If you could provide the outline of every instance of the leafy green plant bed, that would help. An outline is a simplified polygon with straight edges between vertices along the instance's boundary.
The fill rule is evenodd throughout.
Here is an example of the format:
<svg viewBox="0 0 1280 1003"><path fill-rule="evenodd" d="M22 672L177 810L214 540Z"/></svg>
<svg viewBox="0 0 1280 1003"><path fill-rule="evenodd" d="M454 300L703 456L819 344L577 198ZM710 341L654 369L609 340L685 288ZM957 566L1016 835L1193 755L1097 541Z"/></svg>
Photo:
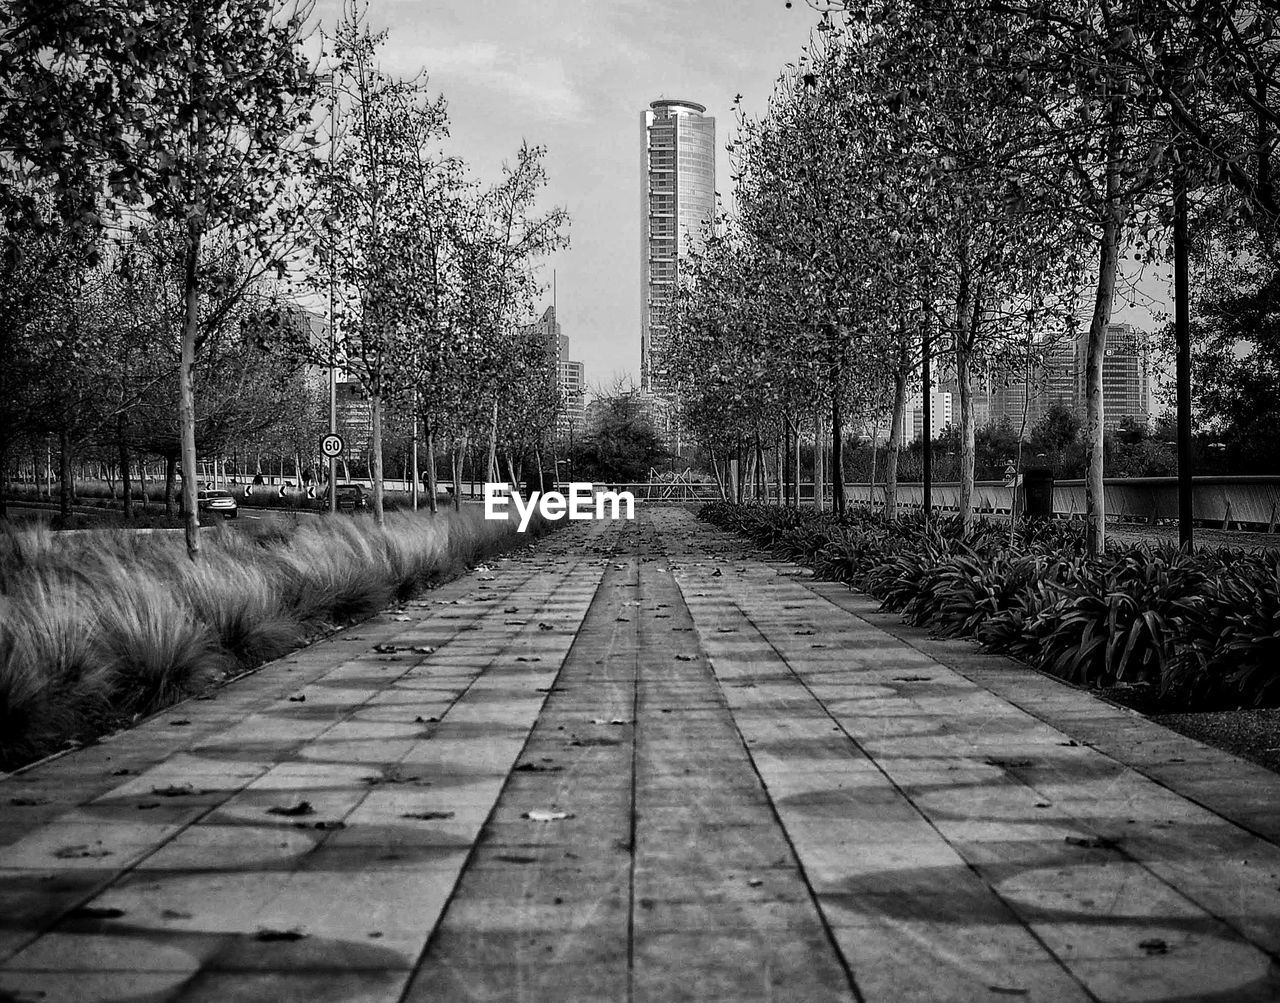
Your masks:
<svg viewBox="0 0 1280 1003"><path fill-rule="evenodd" d="M182 536L107 529L84 534L59 534L44 526L0 528L0 770L10 769L68 745L84 742L284 653L338 625L362 619L532 535L517 536L514 523L485 521L479 508L459 512L389 514L383 530L369 517L316 518L303 522L211 527L203 532L201 559L189 561Z"/></svg>
<svg viewBox="0 0 1280 1003"><path fill-rule="evenodd" d="M1008 654L1072 682L1096 688L1147 711L1203 710L1280 704L1280 551L1201 550L1190 556L1171 546L1110 546L1100 558L1086 558L1083 525L1063 522L1023 523L1015 527L979 520L965 533L958 518L935 516L927 526L919 514L890 522L866 511L852 510L844 516L765 506L740 506L716 502L702 508L700 518L746 536L779 555L811 566L819 578L844 582L881 600L882 608L944 636L971 636L990 651Z"/></svg>

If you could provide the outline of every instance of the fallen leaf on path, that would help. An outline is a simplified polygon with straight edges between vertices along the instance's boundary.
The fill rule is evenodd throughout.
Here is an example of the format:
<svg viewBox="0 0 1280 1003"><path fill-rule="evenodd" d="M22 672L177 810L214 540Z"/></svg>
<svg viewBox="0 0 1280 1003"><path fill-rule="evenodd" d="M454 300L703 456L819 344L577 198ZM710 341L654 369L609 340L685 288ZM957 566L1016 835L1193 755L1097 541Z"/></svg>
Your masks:
<svg viewBox="0 0 1280 1003"><path fill-rule="evenodd" d="M549 631L554 629L553 625L542 622L541 621L538 625L539 630L545 631Z"/></svg>
<svg viewBox="0 0 1280 1003"><path fill-rule="evenodd" d="M722 576L722 571L718 568L712 572L711 577L718 577Z"/></svg>
<svg viewBox="0 0 1280 1003"><path fill-rule="evenodd" d="M153 795L165 797L174 797L191 796L205 793L204 791L196 788L190 783L184 784L175 784L163 787L153 787L151 791Z"/></svg>
<svg viewBox="0 0 1280 1003"><path fill-rule="evenodd" d="M1034 765L1032 760L1028 759L1011 759L989 758L985 760L987 765L1003 768L1024 768Z"/></svg>
<svg viewBox="0 0 1280 1003"><path fill-rule="evenodd" d="M675 655L676 660L685 661L694 661L696 658L696 656L684 654Z"/></svg>
<svg viewBox="0 0 1280 1003"><path fill-rule="evenodd" d="M1148 955L1151 956L1167 954L1169 951L1169 946L1165 940L1160 938L1151 938L1141 941L1138 946Z"/></svg>
<svg viewBox="0 0 1280 1003"><path fill-rule="evenodd" d="M294 823L294 828L300 829L331 830L338 830L346 828L345 822L337 820L322 820L312 823L303 823L305 822Z"/></svg>
<svg viewBox="0 0 1280 1003"><path fill-rule="evenodd" d="M931 677L915 675L903 676L893 677L892 681L903 682L920 682L931 681Z"/></svg>
<svg viewBox="0 0 1280 1003"><path fill-rule="evenodd" d="M1082 848L1099 849L1115 849L1119 844L1119 840L1114 838L1100 836L1096 837L1086 837L1068 836L1063 840L1066 844Z"/></svg>
<svg viewBox="0 0 1280 1003"><path fill-rule="evenodd" d="M394 653L400 650L395 644L378 644L373 647L374 652L382 654L389 654Z"/></svg>
<svg viewBox="0 0 1280 1003"><path fill-rule="evenodd" d="M268 809L266 813L280 816L291 817L297 817L315 814L315 809L309 801L304 800L290 806L274 806Z"/></svg>
<svg viewBox="0 0 1280 1003"><path fill-rule="evenodd" d="M287 697L289 702L305 702L306 698L305 694L299 694L299 695Z"/></svg>
<svg viewBox="0 0 1280 1003"><path fill-rule="evenodd" d="M76 844L60 848L52 854L55 858L64 859L95 858L100 858L112 855L112 851L105 849L100 842L96 844Z"/></svg>
<svg viewBox="0 0 1280 1003"><path fill-rule="evenodd" d="M514 854L505 854L501 855L497 855L495 859L505 862L520 864L531 864L537 862L537 858L531 856Z"/></svg>
<svg viewBox="0 0 1280 1003"><path fill-rule="evenodd" d="M519 772L558 772L564 768L557 765L546 765L529 762L525 762L514 767L514 771Z"/></svg>
<svg viewBox="0 0 1280 1003"><path fill-rule="evenodd" d="M396 622L411 622L411 617L407 616L400 615L391 617L392 620Z"/></svg>
<svg viewBox="0 0 1280 1003"><path fill-rule="evenodd" d="M168 722L172 726L186 726L191 724L191 721L188 719L175 719Z"/></svg>
<svg viewBox="0 0 1280 1003"><path fill-rule="evenodd" d="M1012 987L1008 987L996 985L989 985L989 990L994 993L998 994L1013 995L1028 995L1030 991L1024 988Z"/></svg>
<svg viewBox="0 0 1280 1003"><path fill-rule="evenodd" d="M296 941L308 937L306 933L297 928L283 930L263 928L258 930L255 936L255 940L266 942L275 942L279 941L288 942Z"/></svg>
<svg viewBox="0 0 1280 1003"><path fill-rule="evenodd" d="M519 662L536 662L540 661L540 656L517 656L516 660Z"/></svg>
<svg viewBox="0 0 1280 1003"><path fill-rule="evenodd" d="M167 908L161 911L162 918L169 919L189 919L193 917L193 913L175 909Z"/></svg>
<svg viewBox="0 0 1280 1003"><path fill-rule="evenodd" d="M519 612L519 608L515 606L512 606L504 608L504 613L510 614L514 613Z"/></svg>
<svg viewBox="0 0 1280 1003"><path fill-rule="evenodd" d="M68 912L67 917L71 919L113 919L123 917L126 913L122 909L111 907L103 907L83 906Z"/></svg>
<svg viewBox="0 0 1280 1003"><path fill-rule="evenodd" d="M160 807L159 802L143 802L145 803L140 803L135 807L139 810L148 810Z"/></svg>
<svg viewBox="0 0 1280 1003"><path fill-rule="evenodd" d="M423 654L430 654L434 653L435 647L425 646L414 646L412 649L413 652Z"/></svg>
<svg viewBox="0 0 1280 1003"><path fill-rule="evenodd" d="M574 818L573 813L564 811L535 809L525 813L521 817L532 821L543 822L557 821Z"/></svg>
<svg viewBox="0 0 1280 1003"><path fill-rule="evenodd" d="M37 806L50 803L49 798L33 797L14 797L9 799L9 804L15 806L22 807Z"/></svg>

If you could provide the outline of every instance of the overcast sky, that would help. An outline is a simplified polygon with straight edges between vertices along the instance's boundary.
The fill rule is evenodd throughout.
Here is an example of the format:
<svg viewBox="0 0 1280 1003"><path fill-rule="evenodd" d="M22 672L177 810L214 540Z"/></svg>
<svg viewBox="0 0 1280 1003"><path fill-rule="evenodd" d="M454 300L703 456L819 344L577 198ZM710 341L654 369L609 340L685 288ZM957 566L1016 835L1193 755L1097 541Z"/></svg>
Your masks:
<svg viewBox="0 0 1280 1003"><path fill-rule="evenodd" d="M779 0L369 0L369 26L390 31L382 56L384 70L409 77L426 68L430 90L446 95L453 134L447 148L467 160L481 180L495 179L504 159L513 159L522 139L545 146L550 180L543 204L565 206L571 217L571 247L545 260L541 275L548 287L541 306L550 305L552 268L557 276L559 320L570 341L570 358L584 360L589 386L609 385L617 375L638 379L640 327L640 206L641 114L656 97L682 98L702 103L716 120L717 191L731 198L726 145L734 130L733 99L740 92L747 113L760 115L780 69L799 57L818 16L801 0L790 9ZM1153 329L1148 309L1128 310L1118 296L1116 319ZM336 23L342 0L318 0L315 15L328 27ZM1145 293L1161 297L1164 283L1149 278L1141 284Z"/></svg>

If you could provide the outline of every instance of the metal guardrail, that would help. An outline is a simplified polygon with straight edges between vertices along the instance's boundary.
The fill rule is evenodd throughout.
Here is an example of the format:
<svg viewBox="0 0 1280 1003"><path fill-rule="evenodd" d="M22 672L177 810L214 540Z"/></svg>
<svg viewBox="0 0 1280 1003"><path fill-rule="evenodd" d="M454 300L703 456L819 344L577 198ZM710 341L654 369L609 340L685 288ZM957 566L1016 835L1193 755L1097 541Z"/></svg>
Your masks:
<svg viewBox="0 0 1280 1003"><path fill-rule="evenodd" d="M1280 476L1264 475L1194 476L1192 494L1194 520L1226 528L1246 525L1274 532L1280 521ZM1104 501L1108 519L1151 524L1177 519L1177 477L1143 477L1104 479ZM1053 515L1064 518L1083 517L1086 510L1084 480L1056 480L1053 493ZM1013 492L1000 481L980 481L974 485L973 506L976 512L986 514L1009 514ZM940 482L932 485L933 508L943 511L959 510L959 482ZM920 508L923 503L923 486L918 483L899 483L898 502L908 508ZM868 484L846 484L846 496L853 504L868 504ZM873 507L883 506L883 485L875 485Z"/></svg>

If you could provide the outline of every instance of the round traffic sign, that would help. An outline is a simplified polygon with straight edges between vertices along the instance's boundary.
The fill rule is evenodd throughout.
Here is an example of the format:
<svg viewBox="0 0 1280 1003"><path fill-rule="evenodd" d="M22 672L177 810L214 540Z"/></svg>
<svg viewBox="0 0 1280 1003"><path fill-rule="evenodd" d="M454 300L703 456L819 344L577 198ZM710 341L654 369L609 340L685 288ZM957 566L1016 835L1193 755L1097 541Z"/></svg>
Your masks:
<svg viewBox="0 0 1280 1003"><path fill-rule="evenodd" d="M344 442L341 436L336 434L331 433L323 436L320 444L323 455L329 458L335 458L341 455L344 449Z"/></svg>

